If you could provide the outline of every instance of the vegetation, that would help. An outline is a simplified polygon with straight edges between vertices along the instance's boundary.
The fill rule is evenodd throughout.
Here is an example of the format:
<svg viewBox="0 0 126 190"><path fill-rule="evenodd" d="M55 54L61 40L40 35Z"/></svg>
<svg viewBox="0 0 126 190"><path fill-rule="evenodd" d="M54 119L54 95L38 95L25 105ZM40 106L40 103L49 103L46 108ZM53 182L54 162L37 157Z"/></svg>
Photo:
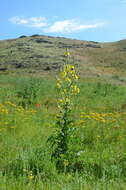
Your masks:
<svg viewBox="0 0 126 190"><path fill-rule="evenodd" d="M70 166L72 163L72 157L74 156L74 152L71 151L69 147L69 144L73 142L73 136L75 129L75 127L73 127L73 122L72 124L73 119L69 117L72 110L73 103L72 101L73 97L77 95L80 91L81 90L77 87L76 82L78 79L78 77L76 73L75 68L74 66L69 64L68 62L68 58L69 52L64 53L67 55L66 62L64 65L61 73L60 74L60 78L57 79L57 88L59 93L58 104L59 113L57 115L56 121L56 125L57 129L56 130L56 135L55 133L49 138L49 142L51 142L52 146L54 149L52 152L52 159L54 158L56 163L56 167L59 172L62 171L67 172L68 164L70 168Z"/></svg>
<svg viewBox="0 0 126 190"><path fill-rule="evenodd" d="M28 73L35 76L44 77L49 77L53 75L58 72L64 62L64 57L63 55L66 48L70 49L71 55L71 62L75 62L79 70L81 78L92 78L107 80L107 82L118 83L118 84L122 83L125 84L126 80L126 62L125 64L126 56L126 40L122 40L117 42L109 43L100 43L92 41L84 41L64 38L58 37L47 36L37 35L38 34L30 36L22 36L16 39L4 40L0 40L0 73L22 73L27 75Z"/></svg>
<svg viewBox="0 0 126 190"><path fill-rule="evenodd" d="M6 72L0 75L0 164L0 186L2 190L29 190L33 189L38 190L78 190L102 189L114 190L125 189L126 183L126 152L125 148L126 144L126 134L125 130L126 114L126 104L125 99L126 87L122 85L113 84L111 79L96 78L95 76L79 79L76 70L76 66L72 65L72 61L68 59L68 51L63 58L67 57L67 61L64 65L60 74L55 78L51 76L41 77L37 75L25 73L24 77L21 72L17 72L10 74ZM19 39L24 39L24 36Z"/></svg>

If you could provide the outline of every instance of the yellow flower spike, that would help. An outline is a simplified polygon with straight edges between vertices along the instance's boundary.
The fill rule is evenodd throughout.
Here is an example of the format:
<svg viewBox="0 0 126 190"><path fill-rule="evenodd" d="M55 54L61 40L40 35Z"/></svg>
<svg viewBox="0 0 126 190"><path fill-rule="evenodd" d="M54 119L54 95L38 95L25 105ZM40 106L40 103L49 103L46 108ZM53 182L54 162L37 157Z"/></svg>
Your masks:
<svg viewBox="0 0 126 190"><path fill-rule="evenodd" d="M61 84L59 83L56 84L57 88L61 88Z"/></svg>
<svg viewBox="0 0 126 190"><path fill-rule="evenodd" d="M62 103L64 102L63 99L59 99L58 102L59 103L63 104Z"/></svg>
<svg viewBox="0 0 126 190"><path fill-rule="evenodd" d="M74 65L71 65L71 69L74 69L75 68Z"/></svg>
<svg viewBox="0 0 126 190"><path fill-rule="evenodd" d="M66 103L70 103L70 99L68 98L66 98L65 101Z"/></svg>
<svg viewBox="0 0 126 190"><path fill-rule="evenodd" d="M65 81L71 83L71 79L67 77L66 76Z"/></svg>
<svg viewBox="0 0 126 190"><path fill-rule="evenodd" d="M79 79L77 75L74 76L75 80L78 80Z"/></svg>
<svg viewBox="0 0 126 190"><path fill-rule="evenodd" d="M70 52L66 51L65 53L64 51L64 56L69 57L70 56Z"/></svg>
<svg viewBox="0 0 126 190"><path fill-rule="evenodd" d="M71 65L68 64L64 66L64 71L69 72L71 71Z"/></svg>
<svg viewBox="0 0 126 190"><path fill-rule="evenodd" d="M60 75L60 76L62 79L66 77L67 73L64 71L65 72L61 72Z"/></svg>
<svg viewBox="0 0 126 190"><path fill-rule="evenodd" d="M75 85L76 86L72 86L71 85L73 94L75 94L75 95L79 93L80 91L80 89Z"/></svg>
<svg viewBox="0 0 126 190"><path fill-rule="evenodd" d="M77 95L80 91L81 90L77 87L77 83L75 80L79 79L78 78L76 74L76 71L73 65L67 63L69 62L68 58L66 58L66 62L64 64L62 68L62 72L59 75L59 80L57 80L57 86L58 90L57 91L59 94L57 101L59 116L56 117L56 134L54 134L54 139L56 139L55 146L57 143L57 145L52 153L52 157L56 158L57 160L60 159L65 168L69 163L67 159L66 155L68 147L68 145L67 147L69 137L71 137L71 135L69 132L69 130L73 127L74 130L74 125L69 125L69 121L71 124L71 117L72 109L74 105L74 101L73 97ZM67 51L63 54L67 57L71 54ZM62 151L64 154L61 154ZM59 167L58 165L55 167ZM82 120L81 123L83 122L84 123ZM58 148L61 147L60 149ZM65 153L64 151L65 149Z"/></svg>

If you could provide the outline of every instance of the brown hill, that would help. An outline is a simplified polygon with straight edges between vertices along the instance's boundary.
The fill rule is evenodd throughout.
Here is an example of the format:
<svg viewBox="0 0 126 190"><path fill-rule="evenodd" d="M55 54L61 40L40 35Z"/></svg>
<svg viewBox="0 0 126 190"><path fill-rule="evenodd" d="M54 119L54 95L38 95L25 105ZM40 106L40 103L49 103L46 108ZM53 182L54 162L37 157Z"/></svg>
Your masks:
<svg viewBox="0 0 126 190"><path fill-rule="evenodd" d="M28 37L22 36L16 39L4 40L0 40L0 72L13 72L11 71L21 72L23 71L35 73L44 73L49 74L57 71L63 63L65 58L64 57L64 51L66 51L66 47L71 53L71 57L70 62L74 62L74 64L78 65L79 70L81 77L99 77L125 82L126 80L126 40L122 40L117 42L109 43L100 43L92 41L83 41L79 40L48 36L33 35Z"/></svg>

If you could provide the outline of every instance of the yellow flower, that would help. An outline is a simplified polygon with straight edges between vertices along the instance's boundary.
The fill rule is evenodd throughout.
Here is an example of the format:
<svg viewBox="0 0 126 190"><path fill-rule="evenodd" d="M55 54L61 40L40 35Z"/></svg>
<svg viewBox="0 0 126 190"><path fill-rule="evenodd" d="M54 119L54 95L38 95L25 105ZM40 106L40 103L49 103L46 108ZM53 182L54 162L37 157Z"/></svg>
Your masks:
<svg viewBox="0 0 126 190"><path fill-rule="evenodd" d="M34 110L29 110L29 112L34 114L35 113L38 111Z"/></svg>
<svg viewBox="0 0 126 190"><path fill-rule="evenodd" d="M65 53L64 51L64 56L68 57L69 55L70 57L70 52L66 51Z"/></svg>
<svg viewBox="0 0 126 190"><path fill-rule="evenodd" d="M74 69L75 68L74 65L71 65L71 69Z"/></svg>
<svg viewBox="0 0 126 190"><path fill-rule="evenodd" d="M32 180L34 177L33 175L30 175L29 174L28 179Z"/></svg>
<svg viewBox="0 0 126 190"><path fill-rule="evenodd" d="M58 102L62 104L64 102L63 99L59 99Z"/></svg>
<svg viewBox="0 0 126 190"><path fill-rule="evenodd" d="M65 81L66 81L70 83L71 83L71 79L67 77L66 76Z"/></svg>
<svg viewBox="0 0 126 190"><path fill-rule="evenodd" d="M57 86L56 84L57 88L61 88L61 84L57 82Z"/></svg>
<svg viewBox="0 0 126 190"><path fill-rule="evenodd" d="M75 80L78 80L80 78L76 75L74 76Z"/></svg>
<svg viewBox="0 0 126 190"><path fill-rule="evenodd" d="M64 88L63 93L67 93L67 89L65 89Z"/></svg>
<svg viewBox="0 0 126 190"><path fill-rule="evenodd" d="M30 171L28 177L28 179L32 180L34 177L32 171Z"/></svg>
<svg viewBox="0 0 126 190"><path fill-rule="evenodd" d="M72 88L72 90L73 94L77 94L81 91L80 90L75 84L75 86L71 86Z"/></svg>
<svg viewBox="0 0 126 190"><path fill-rule="evenodd" d="M104 119L99 120L104 123L107 121Z"/></svg>
<svg viewBox="0 0 126 190"><path fill-rule="evenodd" d="M66 103L70 103L70 99L68 98L66 98L65 101Z"/></svg>
<svg viewBox="0 0 126 190"><path fill-rule="evenodd" d="M70 103L70 99L68 98L64 98L66 99L60 99L58 100L59 104Z"/></svg>
<svg viewBox="0 0 126 190"><path fill-rule="evenodd" d="M9 128L16 128L16 126L12 126Z"/></svg>
<svg viewBox="0 0 126 190"><path fill-rule="evenodd" d="M2 108L0 111L3 113L8 114L8 110L6 108Z"/></svg>
<svg viewBox="0 0 126 190"><path fill-rule="evenodd" d="M65 71L63 72L61 72L60 75L61 78L65 78L67 74Z"/></svg>

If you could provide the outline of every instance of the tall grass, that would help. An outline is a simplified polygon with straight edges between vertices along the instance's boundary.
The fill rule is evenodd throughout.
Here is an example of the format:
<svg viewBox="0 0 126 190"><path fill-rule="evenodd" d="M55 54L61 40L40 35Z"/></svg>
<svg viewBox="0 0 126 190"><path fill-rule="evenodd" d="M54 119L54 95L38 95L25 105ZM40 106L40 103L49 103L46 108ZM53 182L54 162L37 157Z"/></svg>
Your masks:
<svg viewBox="0 0 126 190"><path fill-rule="evenodd" d="M56 82L55 80L46 80L33 78L35 84L39 82L39 92L33 102L26 107L19 106L22 99L18 94L24 87L30 84L31 78L25 77L20 78L15 76L1 75L0 78L0 150L0 169L1 173L0 180L2 190L7 189L16 189L14 190L23 189L42 189L47 190L55 189L59 190L60 189L72 190L77 189L125 189L126 165L126 154L125 147L126 143L125 136L126 136L125 129L125 106L122 110L122 105L125 104L125 98L126 88L110 84L98 82L86 82L80 79L79 86L81 90L77 98L75 98L75 109L71 114L75 121L74 125L77 129L74 140L70 145L71 149L75 152L76 155L72 161L73 172L65 173L58 173L55 166L55 163L51 161L51 151L46 142L50 135L54 133L55 129L55 116L57 112L57 107L56 92L55 88Z"/></svg>

